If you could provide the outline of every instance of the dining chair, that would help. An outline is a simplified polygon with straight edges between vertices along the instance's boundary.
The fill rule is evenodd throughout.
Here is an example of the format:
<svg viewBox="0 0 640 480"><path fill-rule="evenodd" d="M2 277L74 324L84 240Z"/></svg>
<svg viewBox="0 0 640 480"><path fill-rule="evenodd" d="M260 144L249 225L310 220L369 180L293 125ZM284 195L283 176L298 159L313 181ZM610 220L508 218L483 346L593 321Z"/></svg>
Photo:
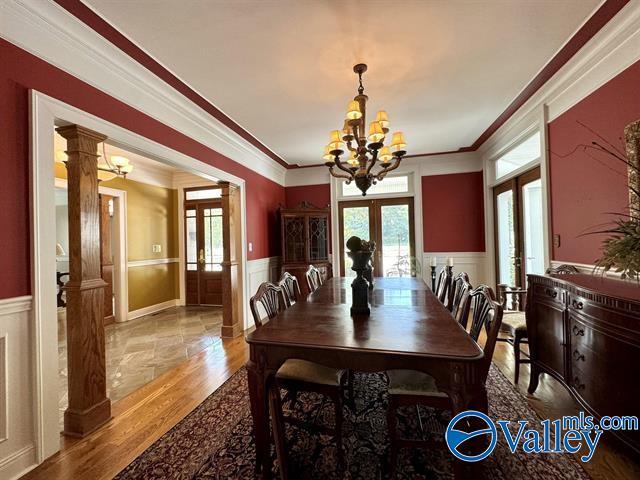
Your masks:
<svg viewBox="0 0 640 480"><path fill-rule="evenodd" d="M393 478L397 464L397 458L400 448L407 447L429 448L433 446L443 447L443 442L425 440L419 408L420 405L443 410L452 409L452 403L450 397L444 392L438 390L435 379L426 373L410 370L391 370L386 372L389 380L387 420L390 440L390 477ZM494 293L490 287L481 285L469 293L468 297L473 305L473 311L470 335L477 342L483 329L486 333L483 349L484 354L480 370L481 380L485 384L502 320L503 308L495 299ZM399 437L397 426L397 411L400 406L409 406L415 405L423 438L419 440L411 440Z"/></svg>
<svg viewBox="0 0 640 480"><path fill-rule="evenodd" d="M443 267L438 277L435 294L442 303L446 305L448 298L449 290L451 283L451 277L448 272L446 267Z"/></svg>
<svg viewBox="0 0 640 480"><path fill-rule="evenodd" d="M449 309L456 320L466 329L470 310L469 294L473 288L470 283L468 274L465 272L461 272L454 279L451 286L450 305Z"/></svg>
<svg viewBox="0 0 640 480"><path fill-rule="evenodd" d="M322 275L318 269L312 265L310 265L305 274L308 288L310 293L312 293L316 290L323 284Z"/></svg>
<svg viewBox="0 0 640 480"><path fill-rule="evenodd" d="M578 269L573 265L566 264L562 264L555 267L552 266L546 269L545 274L548 275L573 274L580 273Z"/></svg>
<svg viewBox="0 0 640 480"><path fill-rule="evenodd" d="M277 423L281 425L285 422L310 426L325 433L332 434L335 438L339 464L343 466L342 437L343 411L343 402L347 371L342 369L336 369L300 359L287 359L275 374L276 383L275 388L268 394L276 399L273 404L278 406L272 413ZM332 400L335 410L335 423L334 428L309 423L289 416L285 416L281 408L280 388L286 389L288 393L287 400L291 400L290 407L294 406L296 402L297 392L302 391L318 393ZM283 289L272 283L266 282L261 284L256 293L250 300L250 308L257 328L262 328L263 324L258 306L261 305L265 311L269 320L275 318L280 311L288 308ZM324 407L324 400L319 408Z"/></svg>
<svg viewBox="0 0 640 480"><path fill-rule="evenodd" d="M288 272L285 271L282 275L277 285L283 290L284 297L287 307L294 305L301 297L301 292L299 284L297 278Z"/></svg>
<svg viewBox="0 0 640 480"><path fill-rule="evenodd" d="M514 382L518 383L519 379L520 365L531 363L527 353L522 351L521 345L528 344L528 334L526 324L526 298L527 290L523 288L515 287L504 284L498 284L498 300L503 305L504 311L502 326L502 335L498 337L498 341L509 343L513 347L515 367L514 368ZM576 274L580 271L573 265L562 264L556 267L550 267L546 269L545 274L549 275L562 274ZM522 358L523 355L528 358Z"/></svg>

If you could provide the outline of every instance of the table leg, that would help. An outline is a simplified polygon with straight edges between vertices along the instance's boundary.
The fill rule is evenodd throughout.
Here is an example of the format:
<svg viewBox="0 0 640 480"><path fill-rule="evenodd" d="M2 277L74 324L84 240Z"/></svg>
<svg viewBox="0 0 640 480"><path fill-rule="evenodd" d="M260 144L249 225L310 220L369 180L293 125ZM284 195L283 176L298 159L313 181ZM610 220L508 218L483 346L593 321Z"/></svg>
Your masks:
<svg viewBox="0 0 640 480"><path fill-rule="evenodd" d="M268 392L269 404L271 412L271 419L273 435L275 444L281 480L289 480L287 463L285 431L282 410L282 405L279 388L276 382L272 381L269 385Z"/></svg>
<svg viewBox="0 0 640 480"><path fill-rule="evenodd" d="M259 369L255 362L249 361L247 365L248 384L251 409L253 420L256 455L256 472L262 474L262 478L270 478L271 472L271 467L269 459L269 449L270 445L269 434L269 417L267 391L267 379L263 369Z"/></svg>
<svg viewBox="0 0 640 480"><path fill-rule="evenodd" d="M453 406L452 411L453 416L468 410L475 410L487 414L488 412L488 401L486 387L482 384L475 385L460 385L455 387L455 392L451 396ZM454 478L460 479L482 478L483 468L483 461L473 462L465 462L454 458ZM484 451L487 445L487 439L484 435L467 441L467 448L468 454ZM472 421L468 426L469 430L473 431L477 429ZM486 428L486 425L478 425L479 428Z"/></svg>

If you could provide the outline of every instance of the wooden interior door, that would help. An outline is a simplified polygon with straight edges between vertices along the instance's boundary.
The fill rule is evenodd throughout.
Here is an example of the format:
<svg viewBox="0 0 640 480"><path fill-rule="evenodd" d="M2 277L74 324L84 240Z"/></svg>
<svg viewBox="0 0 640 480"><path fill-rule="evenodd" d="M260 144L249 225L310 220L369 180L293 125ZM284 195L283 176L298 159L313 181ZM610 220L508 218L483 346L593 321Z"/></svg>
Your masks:
<svg viewBox="0 0 640 480"><path fill-rule="evenodd" d="M351 263L346 254L346 240L353 235L376 242L376 251L373 258L374 276L415 276L415 235L413 201L412 197L399 198L347 201L339 203L339 213L341 269L341 276L350 276L355 275L350 268Z"/></svg>
<svg viewBox="0 0 640 480"><path fill-rule="evenodd" d="M101 269L101 275L106 284L104 291L104 324L107 325L115 322L113 299L113 287L114 265L112 243L112 235L113 207L114 197L100 193L100 247Z"/></svg>
<svg viewBox="0 0 640 480"><path fill-rule="evenodd" d="M223 234L223 209L221 200L199 201L185 205L186 293L186 303L190 305L222 305L222 263L224 259Z"/></svg>
<svg viewBox="0 0 640 480"><path fill-rule="evenodd" d="M526 274L531 273L544 273L544 240L542 232L542 205L540 175L540 167L533 169L494 187L494 215L495 263L497 284L504 284L515 287L524 287L526 283Z"/></svg>

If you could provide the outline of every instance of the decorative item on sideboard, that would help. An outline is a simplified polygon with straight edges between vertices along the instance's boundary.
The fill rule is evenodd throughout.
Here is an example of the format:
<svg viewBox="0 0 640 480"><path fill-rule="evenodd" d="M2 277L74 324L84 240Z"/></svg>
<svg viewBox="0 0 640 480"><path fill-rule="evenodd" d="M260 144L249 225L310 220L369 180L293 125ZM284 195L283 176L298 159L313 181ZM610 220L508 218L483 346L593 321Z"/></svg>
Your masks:
<svg viewBox="0 0 640 480"><path fill-rule="evenodd" d="M352 268L357 274L351 285L352 289L352 298L351 315L370 315L369 298L369 289L372 284L367 277L372 278L371 258L376 246L375 242L363 240L356 236L352 236L347 240L346 245L349 251L348 256L352 259L353 263Z"/></svg>

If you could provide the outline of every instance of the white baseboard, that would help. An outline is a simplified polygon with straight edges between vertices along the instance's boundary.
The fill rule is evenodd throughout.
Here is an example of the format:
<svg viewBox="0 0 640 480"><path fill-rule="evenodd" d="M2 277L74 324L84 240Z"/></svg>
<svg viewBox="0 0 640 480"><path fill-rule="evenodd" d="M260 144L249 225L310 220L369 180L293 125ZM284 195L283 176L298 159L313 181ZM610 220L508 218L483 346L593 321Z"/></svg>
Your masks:
<svg viewBox="0 0 640 480"><path fill-rule="evenodd" d="M11 455L5 458L0 461L0 478L11 480L18 479L36 466L35 449L34 445L30 444L18 450Z"/></svg>
<svg viewBox="0 0 640 480"><path fill-rule="evenodd" d="M174 307L178 305L179 301L178 299L175 299L153 305L129 312L127 316L127 321L135 319L143 316L152 314Z"/></svg>

